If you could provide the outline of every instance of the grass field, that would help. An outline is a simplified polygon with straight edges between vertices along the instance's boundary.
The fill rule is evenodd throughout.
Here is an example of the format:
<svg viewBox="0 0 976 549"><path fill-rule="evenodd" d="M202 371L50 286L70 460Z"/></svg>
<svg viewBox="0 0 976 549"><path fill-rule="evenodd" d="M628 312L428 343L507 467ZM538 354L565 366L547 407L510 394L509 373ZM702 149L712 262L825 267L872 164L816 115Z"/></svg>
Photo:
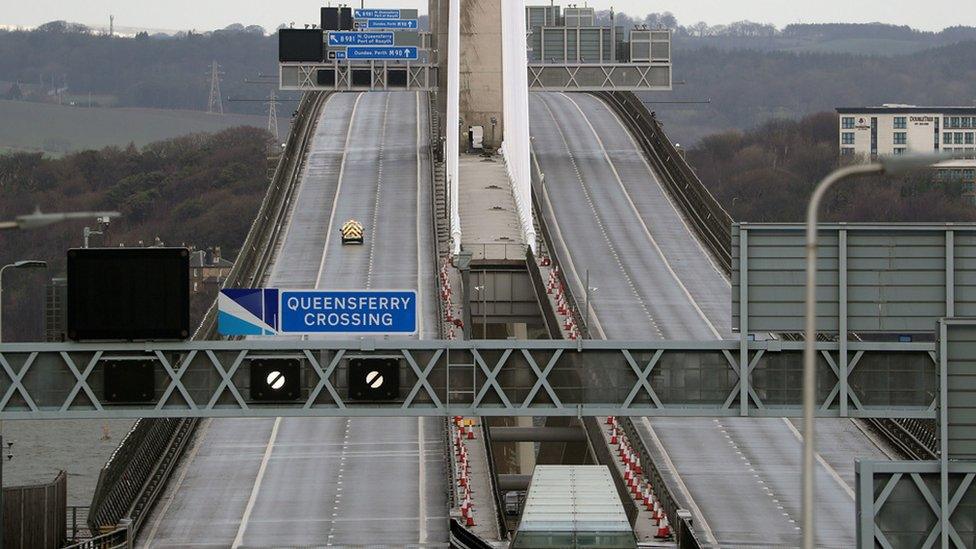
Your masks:
<svg viewBox="0 0 976 549"><path fill-rule="evenodd" d="M42 151L56 155L86 149L100 148L113 145L126 146L131 142L138 146L157 141L190 133L219 131L226 128L244 125L266 127L266 117L251 115L210 115L204 112L133 108L118 109L73 107L39 103L0 100L0 153L15 151ZM284 117L280 121L281 136L286 135L288 119Z"/></svg>

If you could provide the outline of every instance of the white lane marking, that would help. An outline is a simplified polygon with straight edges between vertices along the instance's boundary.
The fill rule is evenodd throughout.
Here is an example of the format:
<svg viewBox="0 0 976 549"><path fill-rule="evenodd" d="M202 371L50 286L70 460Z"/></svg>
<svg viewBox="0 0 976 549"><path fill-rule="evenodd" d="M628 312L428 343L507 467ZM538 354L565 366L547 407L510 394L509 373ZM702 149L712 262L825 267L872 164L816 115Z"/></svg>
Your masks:
<svg viewBox="0 0 976 549"><path fill-rule="evenodd" d="M373 268L375 255L378 229L378 222L381 197L383 186L383 170L385 147L385 143L387 135L389 107L391 94L387 92L384 107L377 157L377 174L374 207L370 229L372 232L369 239L369 245L368 264L366 280L366 288L370 289L372 285Z"/></svg>
<svg viewBox="0 0 976 549"><path fill-rule="evenodd" d="M664 338L661 330L642 297L638 291L634 282L624 265L595 206L593 199L581 173L574 154L562 129L548 104L543 99L543 104L550 116L563 142L565 150L570 160L581 190L607 246L608 250L616 262L621 273L627 282L636 300L644 312L658 336ZM586 291L585 284L580 280L580 288ZM592 303L587 303L587 309L593 311ZM575 275L579 282L578 271Z"/></svg>
<svg viewBox="0 0 976 549"><path fill-rule="evenodd" d="M596 139L613 174L647 237L673 279L678 285L686 296L689 302L704 321L717 339L724 339L701 308L675 271L650 231L622 180L601 138L588 118L575 100L564 93L560 94L565 97L574 105Z"/></svg>
<svg viewBox="0 0 976 549"><path fill-rule="evenodd" d="M818 453L816 453L816 459L825 469L835 481L847 494L853 501L857 498L852 488L848 485L834 468ZM803 441L803 436L788 418L781 418L796 438L802 445Z"/></svg>
<svg viewBox="0 0 976 549"><path fill-rule="evenodd" d="M326 99L319 113L319 117L315 122L315 127L312 131L312 137L310 141L316 137L318 129L318 124L323 121L321 117L323 112L327 112L329 104L333 98L340 94L330 94ZM301 175L301 181L299 187L292 197L292 201L296 199L305 183L307 154L298 170ZM294 211L290 211L286 218L286 226L283 232L284 238L282 244L287 241L291 233ZM272 267L271 273L267 280L273 280L277 279L280 263L276 257Z"/></svg>
<svg viewBox="0 0 976 549"><path fill-rule="evenodd" d="M342 184L346 161L357 109L360 101L365 94L364 92L360 92L356 99L350 116L345 143L343 150L343 154L331 211L327 228L326 237L320 264L316 277L315 283L315 287L318 287L325 264L332 233L334 229L333 225Z"/></svg>
<svg viewBox="0 0 976 549"><path fill-rule="evenodd" d="M647 417L642 417L641 420L648 431L652 441L655 446L664 458L666 465L673 474L679 489L687 503L696 517L707 538L708 543L714 545L718 543L717 539L706 521L704 515L692 497L690 492L678 472L665 447L658 437L652 425Z"/></svg>
<svg viewBox="0 0 976 549"><path fill-rule="evenodd" d="M148 535L141 547L150 548L162 521L168 511L170 506L180 491L186 477L198 453L199 449L202 445L213 419L206 419L193 447L184 462L185 462L183 469L171 491L171 496L160 510Z"/></svg>
<svg viewBox="0 0 976 549"><path fill-rule="evenodd" d="M655 178L655 182L660 186L663 194L675 212L693 241L697 244L703 255L723 281L731 288L731 282L727 275L719 268L712 254L706 249L701 241L688 224L686 219L674 202L668 191L657 180L657 174L650 166L645 156L636 142L631 132L627 130L615 112L603 100L597 100L614 118L617 122L623 133L627 135L632 144L637 155L641 160L650 174Z"/></svg>
<svg viewBox="0 0 976 549"><path fill-rule="evenodd" d="M416 180L416 187L417 191L416 198L416 243L417 265L417 320L418 318L417 335L418 339L423 339L424 331L424 323L423 304L424 300L421 295L422 287L421 267L424 263L422 257L421 230L421 223L422 213L421 204L422 200L421 171L421 147L420 145L422 137L421 122L421 111L420 92L415 92L416 98L416 163L417 167Z"/></svg>
<svg viewBox="0 0 976 549"><path fill-rule="evenodd" d="M260 489L274 445L282 418L277 416L274 422L269 440L264 453L254 484L238 529L237 534L232 545L232 549L237 549L242 545L244 535Z"/></svg>
<svg viewBox="0 0 976 549"><path fill-rule="evenodd" d="M418 487L419 497L419 544L423 545L427 543L428 533L426 501L426 456L424 434L424 417L418 417L419 461L419 466L418 477L419 483Z"/></svg>

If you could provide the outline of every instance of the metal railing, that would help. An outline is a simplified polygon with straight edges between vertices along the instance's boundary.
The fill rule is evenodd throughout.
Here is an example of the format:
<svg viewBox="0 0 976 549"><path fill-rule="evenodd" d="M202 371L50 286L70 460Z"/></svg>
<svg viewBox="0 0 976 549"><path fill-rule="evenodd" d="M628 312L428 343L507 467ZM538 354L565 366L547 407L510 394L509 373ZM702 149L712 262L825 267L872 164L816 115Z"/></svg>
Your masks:
<svg viewBox="0 0 976 549"><path fill-rule="evenodd" d="M109 532L102 534L68 545L63 549L127 549L132 546L133 538L132 533L128 526L123 526Z"/></svg>
<svg viewBox="0 0 976 549"><path fill-rule="evenodd" d="M518 243L464 243L463 249L472 253L471 259L475 261L521 261L525 259L527 246L526 244Z"/></svg>
<svg viewBox="0 0 976 549"><path fill-rule="evenodd" d="M915 460L931 460L938 459L939 451L938 423L934 420L909 418L873 418L864 420L887 439L896 449L910 459Z"/></svg>
<svg viewBox="0 0 976 549"><path fill-rule="evenodd" d="M65 519L66 525L66 533L68 543L75 543L92 538L92 532L87 522L89 511L89 506L73 506L69 505L66 509L66 515Z"/></svg>
<svg viewBox="0 0 976 549"><path fill-rule="evenodd" d="M179 450L189 437L191 421L186 418L167 418L163 419L139 419L101 470L87 518L89 528L93 532L113 527L125 519L131 520L131 529L136 533L163 488L168 472L174 464Z"/></svg>

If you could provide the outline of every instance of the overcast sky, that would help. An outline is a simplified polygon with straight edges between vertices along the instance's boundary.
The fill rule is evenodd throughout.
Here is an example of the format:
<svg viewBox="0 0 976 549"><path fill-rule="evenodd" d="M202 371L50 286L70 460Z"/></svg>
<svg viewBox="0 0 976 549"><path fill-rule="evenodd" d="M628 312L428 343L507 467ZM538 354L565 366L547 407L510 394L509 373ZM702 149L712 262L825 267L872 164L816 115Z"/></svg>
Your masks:
<svg viewBox="0 0 976 549"><path fill-rule="evenodd" d="M650 11L670 11L685 25L702 20L714 25L746 19L759 22L771 22L780 27L796 22L880 22L911 26L923 30L936 30L955 25L976 25L976 0L654 0L593 0L587 4L601 10L613 6L619 11L641 16ZM258 24L270 30L285 22L317 22L317 9L323 2L304 0L0 0L0 24L30 26L58 19L89 24L107 25L109 13L114 14L117 26L181 30L189 29L206 30L224 27L231 23ZM426 12L427 0L366 0L366 7L414 7ZM549 3L545 0L530 0L529 4Z"/></svg>

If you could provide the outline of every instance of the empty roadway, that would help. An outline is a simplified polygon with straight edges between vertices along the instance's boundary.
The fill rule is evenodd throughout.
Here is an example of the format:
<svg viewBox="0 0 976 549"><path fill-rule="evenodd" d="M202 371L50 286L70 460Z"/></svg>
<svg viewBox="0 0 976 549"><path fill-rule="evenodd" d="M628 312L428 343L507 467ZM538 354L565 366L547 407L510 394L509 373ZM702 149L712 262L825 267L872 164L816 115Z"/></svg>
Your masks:
<svg viewBox="0 0 976 549"><path fill-rule="evenodd" d="M590 282L591 322L593 335L615 340L730 338L730 284L712 261L661 186L637 145L611 109L597 97L583 94L533 93L530 98L530 124L534 150L545 177L542 204L564 271L576 295L582 295L587 270ZM732 418L663 418L635 422L680 501L692 510L702 537L723 547L796 546L799 542L800 463L801 437L792 424L780 419ZM817 470L817 515L818 547L851 547L854 543L853 465L855 457L885 458L883 454L848 420L821 420L819 443L824 451Z"/></svg>
<svg viewBox="0 0 976 549"><path fill-rule="evenodd" d="M265 420L207 419L146 526L140 545L155 547L227 546L242 547L372 544L397 546L422 544L441 545L447 543L447 473L444 466L444 421L434 418L282 418ZM338 289L419 289L421 321L419 337L436 337L437 315L428 151L427 96L410 92L333 94L323 109L301 173L301 181L267 287ZM365 225L366 237L364 246L342 246L337 227L351 217Z"/></svg>

